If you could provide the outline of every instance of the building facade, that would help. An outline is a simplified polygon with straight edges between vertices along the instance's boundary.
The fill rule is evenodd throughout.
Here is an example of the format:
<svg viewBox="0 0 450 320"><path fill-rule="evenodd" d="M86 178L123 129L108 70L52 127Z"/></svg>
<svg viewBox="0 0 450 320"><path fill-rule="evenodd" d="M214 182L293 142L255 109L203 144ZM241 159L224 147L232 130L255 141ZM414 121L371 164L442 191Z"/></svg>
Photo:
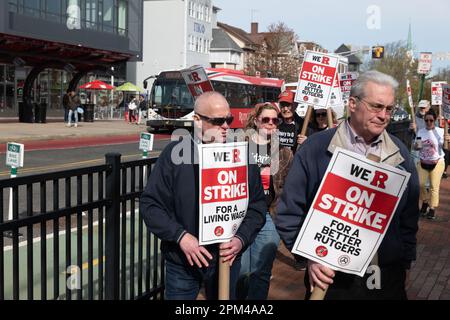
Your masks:
<svg viewBox="0 0 450 320"><path fill-rule="evenodd" d="M35 103L45 103L50 111L54 110L59 114L61 109L62 97L68 88L76 89L81 82L90 80L92 73L103 73L105 77L114 74L116 78L125 77L125 65L127 61L139 61L142 57L142 17L143 0L9 0L0 2L0 40L0 117L17 116L21 107L28 108Z"/></svg>
<svg viewBox="0 0 450 320"><path fill-rule="evenodd" d="M172 70L185 68L194 65L200 65L204 67L209 67L209 55L212 38L213 8L211 0L145 0L144 5L143 58L142 62L132 62L127 64L127 78L140 86L147 77L159 74L162 70Z"/></svg>

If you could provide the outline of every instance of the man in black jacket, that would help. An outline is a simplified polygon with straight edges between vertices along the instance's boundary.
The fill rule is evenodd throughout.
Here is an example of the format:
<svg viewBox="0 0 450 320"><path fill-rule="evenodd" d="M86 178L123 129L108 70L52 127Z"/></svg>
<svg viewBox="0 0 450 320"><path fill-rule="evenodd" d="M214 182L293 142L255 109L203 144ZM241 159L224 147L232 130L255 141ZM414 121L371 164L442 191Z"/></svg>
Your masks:
<svg viewBox="0 0 450 320"><path fill-rule="evenodd" d="M227 101L219 92L206 92L195 101L194 125L195 125L194 137L186 136L180 141L170 143L161 154L153 170L148 184L140 200L140 209L147 227L162 240L161 248L166 262L166 300L195 300L204 281L207 299L217 299L218 289L218 258L230 262L230 299L235 298L235 287L240 267L240 254L252 242L265 222L266 205L258 167L254 165L248 165L249 199L246 215L232 240L226 243L201 246L198 241L199 225L199 167L195 160L198 159L197 143L225 143L230 125L233 119Z"/></svg>
<svg viewBox="0 0 450 320"><path fill-rule="evenodd" d="M405 283L408 269L416 257L416 235L418 228L419 211L418 206L419 186L416 168L405 145L397 138L387 133L385 129L389 122L395 102L395 93L398 83L391 77L376 71L368 71L357 79L352 87L349 102L350 119L344 122L336 129L331 129L312 135L302 146L296 154L290 171L287 176L282 195L277 208L276 227L288 249L292 249L305 217L311 206L334 150L339 147L367 156L378 157L381 162L411 173L409 182L397 207L389 227L378 250L378 261L373 261L375 273L366 274L363 278L335 271L316 262L309 261L305 281L308 297L314 285L324 290L328 289L325 299L406 299ZM379 287L376 282L376 277L381 282Z"/></svg>

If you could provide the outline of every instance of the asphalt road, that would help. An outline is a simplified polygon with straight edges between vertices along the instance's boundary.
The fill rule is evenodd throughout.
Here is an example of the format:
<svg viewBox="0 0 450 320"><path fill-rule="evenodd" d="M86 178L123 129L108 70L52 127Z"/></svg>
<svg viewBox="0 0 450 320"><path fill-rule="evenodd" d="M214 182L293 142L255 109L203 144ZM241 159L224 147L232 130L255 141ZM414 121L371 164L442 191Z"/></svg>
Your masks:
<svg viewBox="0 0 450 320"><path fill-rule="evenodd" d="M68 149L48 150L25 151L24 160L24 167L18 169L18 176L24 176L34 174L59 171L64 170L103 164L105 163L105 154L115 152L122 154L122 161L135 160L142 158L142 153L139 149L138 143L127 143L125 144L118 144ZM156 156L170 140L164 139L162 140L155 140L154 145L154 150L149 156ZM9 178L10 174L10 169L6 166L4 161L0 161L0 180Z"/></svg>

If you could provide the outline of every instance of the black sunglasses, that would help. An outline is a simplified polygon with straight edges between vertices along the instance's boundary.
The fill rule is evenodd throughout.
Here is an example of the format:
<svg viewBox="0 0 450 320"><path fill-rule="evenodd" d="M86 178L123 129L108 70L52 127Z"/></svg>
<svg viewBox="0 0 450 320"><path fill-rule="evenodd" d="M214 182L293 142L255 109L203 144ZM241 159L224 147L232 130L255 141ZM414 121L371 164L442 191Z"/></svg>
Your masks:
<svg viewBox="0 0 450 320"><path fill-rule="evenodd" d="M196 113L201 119L206 121L211 124L216 126L220 126L224 124L225 122L229 125L233 122L234 118L235 117L231 115L226 117L220 117L212 118Z"/></svg>
<svg viewBox="0 0 450 320"><path fill-rule="evenodd" d="M268 117L265 117L261 118L261 123L265 124L269 124L267 123L271 122L275 125L278 125L280 122L281 121L280 118L272 118Z"/></svg>
<svg viewBox="0 0 450 320"><path fill-rule="evenodd" d="M316 117L326 117L327 115L327 113L325 112L323 113L316 113Z"/></svg>
<svg viewBox="0 0 450 320"><path fill-rule="evenodd" d="M428 122L433 122L436 120L432 119L426 119L423 121Z"/></svg>

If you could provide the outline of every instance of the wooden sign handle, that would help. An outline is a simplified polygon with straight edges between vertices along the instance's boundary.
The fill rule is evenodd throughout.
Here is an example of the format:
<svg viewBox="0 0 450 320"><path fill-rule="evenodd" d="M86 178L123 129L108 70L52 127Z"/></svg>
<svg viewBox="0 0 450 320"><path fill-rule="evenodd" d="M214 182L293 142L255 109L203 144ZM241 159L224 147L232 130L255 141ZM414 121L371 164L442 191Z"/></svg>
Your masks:
<svg viewBox="0 0 450 320"><path fill-rule="evenodd" d="M411 119L415 129L414 131L417 132L417 128L415 114L415 109L413 104L411 107Z"/></svg>
<svg viewBox="0 0 450 320"><path fill-rule="evenodd" d="M333 117L332 110L331 108L327 108L326 111L327 109L327 115L328 129L330 129L334 127Z"/></svg>
<svg viewBox="0 0 450 320"><path fill-rule="evenodd" d="M218 300L229 300L230 298L230 265L229 261L223 263L223 259L219 256L219 273L218 294Z"/></svg>
<svg viewBox="0 0 450 320"><path fill-rule="evenodd" d="M310 299L311 300L324 300L327 290L324 290L319 287L315 286L311 294Z"/></svg>
<svg viewBox="0 0 450 320"><path fill-rule="evenodd" d="M310 121L311 116L313 111L313 107L310 105L309 105L305 116L301 132L300 134L304 136L306 136L308 125Z"/></svg>

